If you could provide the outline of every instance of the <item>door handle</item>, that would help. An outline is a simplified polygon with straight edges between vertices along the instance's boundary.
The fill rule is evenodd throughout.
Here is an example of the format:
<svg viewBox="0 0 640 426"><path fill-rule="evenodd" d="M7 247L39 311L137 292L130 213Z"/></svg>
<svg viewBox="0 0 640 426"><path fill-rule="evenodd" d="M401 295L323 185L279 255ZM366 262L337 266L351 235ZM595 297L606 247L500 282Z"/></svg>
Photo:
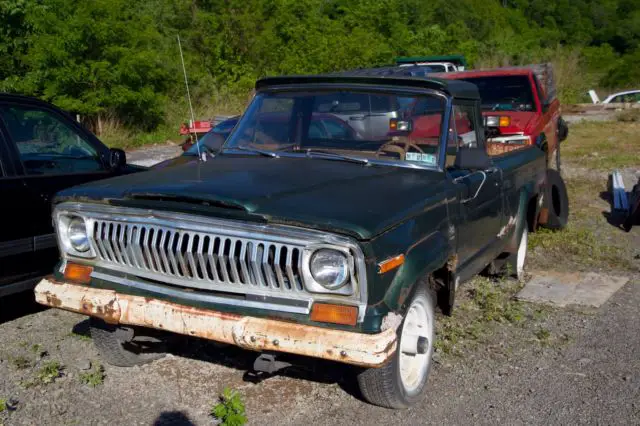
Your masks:
<svg viewBox="0 0 640 426"><path fill-rule="evenodd" d="M351 116L350 115L349 120L354 121L362 121L366 118L363 116Z"/></svg>

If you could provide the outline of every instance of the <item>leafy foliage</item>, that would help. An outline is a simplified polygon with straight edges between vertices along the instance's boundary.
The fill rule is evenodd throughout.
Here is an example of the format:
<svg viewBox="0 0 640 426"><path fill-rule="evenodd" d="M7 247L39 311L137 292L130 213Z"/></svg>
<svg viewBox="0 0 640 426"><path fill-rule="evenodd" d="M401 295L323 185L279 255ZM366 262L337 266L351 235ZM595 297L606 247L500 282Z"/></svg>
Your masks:
<svg viewBox="0 0 640 426"><path fill-rule="evenodd" d="M176 38L180 34L193 93L200 112L207 105L233 104L238 109L257 78L266 75L322 72L392 63L395 56L458 53L465 55L472 66L496 66L553 60L564 72L559 91L564 101L586 100L585 89L592 87L626 87L640 81L640 8L636 0L435 0L428 2L416 0L177 0L154 1L96 0L82 4L69 0L0 0L0 90L36 95L92 120L94 125L114 119L130 128L150 130L157 127L171 110L184 105L184 90Z"/></svg>
<svg viewBox="0 0 640 426"><path fill-rule="evenodd" d="M96 387L99 385L103 384L106 376L104 368L101 364L95 363L91 370L87 372L82 372L79 377L81 383L85 384L91 387Z"/></svg>
<svg viewBox="0 0 640 426"><path fill-rule="evenodd" d="M220 425L229 426L241 426L247 423L247 419L245 413L245 406L238 392L225 388L218 404L215 405L211 410L211 415L215 417L220 423Z"/></svg>

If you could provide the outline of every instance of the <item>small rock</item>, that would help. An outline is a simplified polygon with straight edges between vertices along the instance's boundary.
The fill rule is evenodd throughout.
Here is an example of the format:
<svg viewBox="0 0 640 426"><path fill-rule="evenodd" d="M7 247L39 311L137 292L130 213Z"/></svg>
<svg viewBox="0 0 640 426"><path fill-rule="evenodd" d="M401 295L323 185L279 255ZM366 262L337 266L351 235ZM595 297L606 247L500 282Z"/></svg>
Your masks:
<svg viewBox="0 0 640 426"><path fill-rule="evenodd" d="M624 376L623 379L625 381L631 381L631 377L629 376Z"/></svg>
<svg viewBox="0 0 640 426"><path fill-rule="evenodd" d="M586 358L580 358L577 363L581 366L585 366L591 363L592 361L590 359Z"/></svg>
<svg viewBox="0 0 640 426"><path fill-rule="evenodd" d="M86 359L84 359L79 361L78 360L77 367L78 369L83 370L87 370L91 369L91 361Z"/></svg>

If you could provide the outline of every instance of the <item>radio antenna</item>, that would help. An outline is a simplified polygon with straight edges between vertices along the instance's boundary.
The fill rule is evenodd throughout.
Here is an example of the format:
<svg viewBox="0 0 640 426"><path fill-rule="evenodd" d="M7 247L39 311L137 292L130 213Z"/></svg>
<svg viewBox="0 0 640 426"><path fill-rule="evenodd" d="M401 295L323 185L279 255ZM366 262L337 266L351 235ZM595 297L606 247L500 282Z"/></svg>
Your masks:
<svg viewBox="0 0 640 426"><path fill-rule="evenodd" d="M186 89L187 98L189 106L191 118L191 126L195 126L195 118L191 100L187 75L181 43L180 38L178 33L177 38L181 60L183 70L184 78ZM202 157L199 146L197 132L195 135L195 142L198 154L199 159L206 161L206 158Z"/></svg>

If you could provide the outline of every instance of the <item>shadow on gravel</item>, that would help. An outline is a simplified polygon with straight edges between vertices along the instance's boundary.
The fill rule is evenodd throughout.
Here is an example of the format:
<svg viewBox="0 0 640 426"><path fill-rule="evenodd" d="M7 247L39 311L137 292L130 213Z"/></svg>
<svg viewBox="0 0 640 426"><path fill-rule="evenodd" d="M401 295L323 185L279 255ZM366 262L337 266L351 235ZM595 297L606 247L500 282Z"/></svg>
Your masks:
<svg viewBox="0 0 640 426"><path fill-rule="evenodd" d="M181 426L196 426L188 417L184 412L174 411L169 412L162 412L154 422L152 426L166 426L170 425Z"/></svg>
<svg viewBox="0 0 640 426"><path fill-rule="evenodd" d="M286 354L278 355L277 360L292 364L274 374L261 373L253 371L253 363L260 353L244 350L230 345L184 336L180 336L171 344L174 355L218 364L244 372L243 381L257 384L270 378L276 376L286 377L315 382L330 384L336 383L346 392L360 400L364 400L358 388L356 376L358 369L347 365L323 360Z"/></svg>
<svg viewBox="0 0 640 426"><path fill-rule="evenodd" d="M89 319L88 318L82 321L81 321L73 326L72 331L73 334L82 336L87 337L91 337L90 327L89 323Z"/></svg>
<svg viewBox="0 0 640 426"><path fill-rule="evenodd" d="M0 324L14 320L24 316L36 313L48 309L43 306L35 302L33 291L28 291L0 298Z"/></svg>

